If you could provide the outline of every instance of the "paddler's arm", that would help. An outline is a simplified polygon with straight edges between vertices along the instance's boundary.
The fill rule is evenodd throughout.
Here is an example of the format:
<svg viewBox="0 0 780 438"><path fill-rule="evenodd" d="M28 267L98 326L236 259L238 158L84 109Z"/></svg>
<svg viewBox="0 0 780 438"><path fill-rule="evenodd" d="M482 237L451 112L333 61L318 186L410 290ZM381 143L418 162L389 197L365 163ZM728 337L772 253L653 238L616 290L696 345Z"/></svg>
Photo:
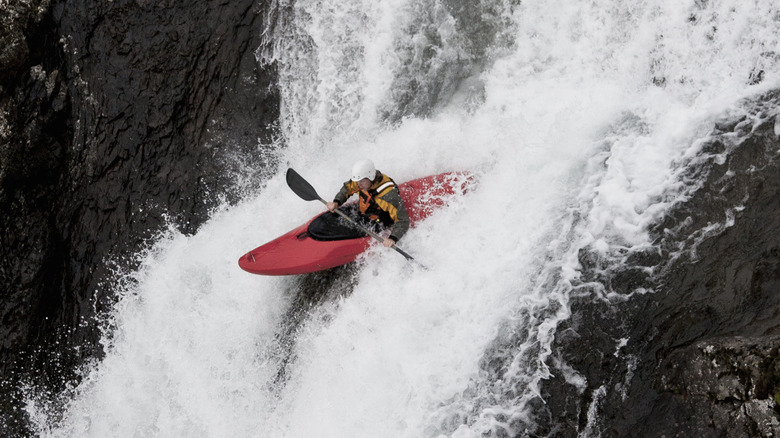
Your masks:
<svg viewBox="0 0 780 438"><path fill-rule="evenodd" d="M396 208L396 220L392 227L391 235L383 241L383 245L387 247L393 246L408 230L410 225L409 216L397 188L392 191L383 197L383 200L388 202Z"/></svg>
<svg viewBox="0 0 780 438"><path fill-rule="evenodd" d="M341 205L345 203L347 199L350 194L348 194L347 182L345 182L342 187L340 191L335 196L333 201L326 204L328 210L332 212Z"/></svg>

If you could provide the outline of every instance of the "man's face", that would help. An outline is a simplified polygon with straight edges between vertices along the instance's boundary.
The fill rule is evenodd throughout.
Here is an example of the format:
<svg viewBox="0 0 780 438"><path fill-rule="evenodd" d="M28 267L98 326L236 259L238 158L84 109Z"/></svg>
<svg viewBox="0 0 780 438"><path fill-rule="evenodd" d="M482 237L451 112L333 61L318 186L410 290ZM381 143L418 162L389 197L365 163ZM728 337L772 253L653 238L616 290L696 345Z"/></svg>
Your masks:
<svg viewBox="0 0 780 438"><path fill-rule="evenodd" d="M367 190L371 187L372 183L368 178L364 178L359 181L358 180L358 185L361 190Z"/></svg>

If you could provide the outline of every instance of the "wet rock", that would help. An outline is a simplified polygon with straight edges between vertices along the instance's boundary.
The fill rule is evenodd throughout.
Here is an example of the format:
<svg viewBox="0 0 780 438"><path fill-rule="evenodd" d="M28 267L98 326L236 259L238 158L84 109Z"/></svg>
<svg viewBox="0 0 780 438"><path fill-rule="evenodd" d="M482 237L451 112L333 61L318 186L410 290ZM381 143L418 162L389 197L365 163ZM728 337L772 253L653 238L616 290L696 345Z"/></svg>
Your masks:
<svg viewBox="0 0 780 438"><path fill-rule="evenodd" d="M574 436L586 432L608 437L643 436L689 437L696 436L763 437L780 436L780 243L780 143L774 131L774 109L780 106L780 92L775 91L754 102L746 102L750 114L719 122L710 142L687 168L689 179L703 182L688 200L675 206L651 231L656 237L655 246L618 258L588 248L579 251L584 291L571 301L572 317L559 326L554 347L553 375L576 372L586 384L584 389L554 376L543 383L542 394L547 403L544 408L561 428L555 436ZM653 291L621 299L625 294L642 289ZM593 300L615 291L607 300Z"/></svg>
<svg viewBox="0 0 780 438"><path fill-rule="evenodd" d="M262 149L271 144L278 112L274 65L259 66L253 52L260 46L266 10L252 1L154 2L133 1L73 2L43 0L4 5L0 35L0 147L0 281L2 297L0 308L0 371L2 378L0 435L24 434L25 420L19 408L19 382L28 381L54 393L74 377L77 364L100 355L98 317L115 300L114 267L133 268L132 255L170 221L184 233L194 232L221 198L235 202L243 192L234 184L237 175L260 178L264 169L272 165Z"/></svg>
<svg viewBox="0 0 780 438"><path fill-rule="evenodd" d="M686 236L686 246L692 250L672 261L662 273L662 288L654 295L648 295L638 300L631 337L639 348L634 351L642 357L639 367L646 382L634 384L626 401L648 409L636 409L615 424L618 430L639 432L642 424L653 423L643 431L653 435L680 436L680 423L695 436L777 436L779 413L771 394L780 388L775 366L780 342L780 232L780 164L777 152L780 146L770 127L761 124L763 106L778 106L778 95L775 91L756 104L758 108L752 119L757 128L728 146L733 149L723 163L712 163L704 186L684 205L679 206L669 215L678 230L677 235ZM744 132L741 121L733 126L733 133ZM605 411L622 409L618 406L605 407ZM668 242L670 248L677 243Z"/></svg>
<svg viewBox="0 0 780 438"><path fill-rule="evenodd" d="M687 347L676 349L662 360L659 367L660 375L659 393L664 404L654 406L653 413L660 420L653 430L671 435L674 431L670 423L671 418L675 418L674 423L679 424L683 416L687 416L686 429L693 431L708 431L725 436L772 437L780 433L780 423L776 403L766 390L765 382L778 379L777 370L770 365L777 362L780 345L780 335L761 338L730 337L703 341Z"/></svg>

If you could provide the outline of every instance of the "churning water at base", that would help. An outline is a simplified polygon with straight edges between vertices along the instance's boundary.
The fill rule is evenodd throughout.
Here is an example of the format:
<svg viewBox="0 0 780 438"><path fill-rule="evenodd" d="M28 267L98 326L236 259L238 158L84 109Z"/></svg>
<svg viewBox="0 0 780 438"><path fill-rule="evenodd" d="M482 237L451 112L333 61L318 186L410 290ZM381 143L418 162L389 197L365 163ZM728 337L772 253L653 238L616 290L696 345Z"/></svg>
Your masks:
<svg viewBox="0 0 780 438"><path fill-rule="evenodd" d="M780 11L772 0L688 0L555 2L545 1L367 0L332 2L309 0L277 3L275 19L268 27L269 46L258 50L258 61L279 63L285 149L279 153L280 168L260 192L218 212L193 237L170 231L143 255L142 269L128 274L105 339L106 359L85 369L83 382L63 396L62 406L50 407L30 400L29 410L42 436L142 436L395 437L515 435L534 428L529 403L539 399L538 383L551 374L550 346L558 324L570 316L569 298L577 286L579 248L588 247L609 257L620 249L648 246L647 227L697 183L680 179L682 166L697 154L715 119L739 110L741 99L778 86ZM283 170L289 165L305 176L326 199L345 181L352 161L368 156L397 181L452 170L470 169L480 176L476 188L408 233L401 245L431 269L418 271L395 252L374 248L327 287L340 292L311 309L286 338L278 336L299 293L319 293L298 278L253 276L240 270L235 261L243 253L291 229L323 209L319 204L302 202L284 185ZM500 352L513 358L502 381L486 382L480 364L493 341L507 328L523 334L516 350ZM585 383L573 370L566 380L577 388ZM598 435L598 426L590 424L584 435Z"/></svg>

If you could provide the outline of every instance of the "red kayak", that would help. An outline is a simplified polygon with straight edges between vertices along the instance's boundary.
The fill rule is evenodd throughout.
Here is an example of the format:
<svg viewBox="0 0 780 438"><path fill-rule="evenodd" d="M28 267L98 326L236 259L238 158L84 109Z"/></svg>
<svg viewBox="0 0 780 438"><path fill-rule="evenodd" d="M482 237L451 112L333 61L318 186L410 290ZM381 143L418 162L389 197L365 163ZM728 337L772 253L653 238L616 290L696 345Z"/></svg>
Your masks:
<svg viewBox="0 0 780 438"><path fill-rule="evenodd" d="M344 265L353 261L370 246L372 238L335 214L327 211L316 216L304 224L242 256L238 262L240 267L250 273L265 275L291 275L309 273ZM409 215L411 227L432 214L435 209L444 206L448 198L465 193L474 180L473 174L463 172L449 172L413 180L399 185L399 190ZM353 217L358 216L356 203L349 203L340 208Z"/></svg>

